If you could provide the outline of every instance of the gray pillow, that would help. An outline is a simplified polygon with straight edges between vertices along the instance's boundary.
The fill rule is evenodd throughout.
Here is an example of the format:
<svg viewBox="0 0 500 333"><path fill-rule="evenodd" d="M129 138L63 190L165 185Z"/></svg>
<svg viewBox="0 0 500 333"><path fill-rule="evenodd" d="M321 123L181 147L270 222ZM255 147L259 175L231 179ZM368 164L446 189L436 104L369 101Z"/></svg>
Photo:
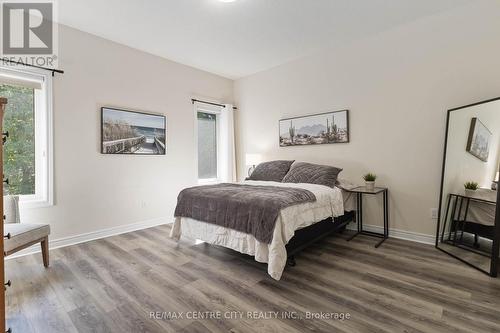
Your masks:
<svg viewBox="0 0 500 333"><path fill-rule="evenodd" d="M284 160L277 160L275 161L265 162L258 165L250 176L246 180L265 181L269 181L282 182L283 178L288 172L291 166L294 161Z"/></svg>
<svg viewBox="0 0 500 333"><path fill-rule="evenodd" d="M343 169L331 166L320 165L302 162L295 162L291 167L289 171L283 179L282 182L289 183L303 183L318 184L328 186L333 188L335 186L338 175Z"/></svg>

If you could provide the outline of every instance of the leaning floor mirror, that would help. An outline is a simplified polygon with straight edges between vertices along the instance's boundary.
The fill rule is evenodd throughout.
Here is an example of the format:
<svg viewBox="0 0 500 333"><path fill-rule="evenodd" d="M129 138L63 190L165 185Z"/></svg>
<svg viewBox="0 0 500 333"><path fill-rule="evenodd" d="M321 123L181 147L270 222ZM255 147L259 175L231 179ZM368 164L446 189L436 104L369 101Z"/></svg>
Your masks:
<svg viewBox="0 0 500 333"><path fill-rule="evenodd" d="M498 273L498 264L500 231L500 220L497 205L499 201L498 186L500 154L500 98L453 109L448 111L439 212L436 240L436 247L442 251L488 275L496 277Z"/></svg>

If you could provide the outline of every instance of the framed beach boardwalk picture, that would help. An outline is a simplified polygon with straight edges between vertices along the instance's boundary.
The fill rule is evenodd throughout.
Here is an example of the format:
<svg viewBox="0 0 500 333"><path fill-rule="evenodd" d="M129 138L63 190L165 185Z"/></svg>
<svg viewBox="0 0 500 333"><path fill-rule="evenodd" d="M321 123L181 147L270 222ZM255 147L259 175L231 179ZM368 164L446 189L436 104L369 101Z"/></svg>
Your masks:
<svg viewBox="0 0 500 333"><path fill-rule="evenodd" d="M279 130L280 132L279 143L281 147L304 145L326 144L339 143L349 143L349 123L348 110L342 110L306 116L283 119L279 121Z"/></svg>
<svg viewBox="0 0 500 333"><path fill-rule="evenodd" d="M466 151L468 152L484 162L488 161L490 145L492 134L491 132L478 118L474 117L471 121Z"/></svg>
<svg viewBox="0 0 500 333"><path fill-rule="evenodd" d="M101 145L103 154L125 154L148 155L166 155L166 117L162 115L105 107L101 108Z"/></svg>

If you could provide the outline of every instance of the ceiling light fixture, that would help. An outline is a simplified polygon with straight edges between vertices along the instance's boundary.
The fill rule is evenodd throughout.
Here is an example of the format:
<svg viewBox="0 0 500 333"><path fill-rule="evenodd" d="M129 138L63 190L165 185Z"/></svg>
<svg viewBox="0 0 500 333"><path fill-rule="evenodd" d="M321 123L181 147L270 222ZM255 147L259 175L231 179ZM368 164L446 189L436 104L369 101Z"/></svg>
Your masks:
<svg viewBox="0 0 500 333"><path fill-rule="evenodd" d="M218 0L221 2L228 3L236 1L237 0Z"/></svg>

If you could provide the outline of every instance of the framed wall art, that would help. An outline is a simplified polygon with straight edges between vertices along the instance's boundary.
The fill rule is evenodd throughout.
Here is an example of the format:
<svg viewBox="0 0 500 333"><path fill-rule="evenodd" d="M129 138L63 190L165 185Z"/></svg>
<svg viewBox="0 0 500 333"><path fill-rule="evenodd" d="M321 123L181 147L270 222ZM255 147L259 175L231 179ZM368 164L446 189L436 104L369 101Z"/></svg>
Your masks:
<svg viewBox="0 0 500 333"><path fill-rule="evenodd" d="M281 147L305 145L327 144L340 143L349 143L349 115L348 110L343 110L291 118L283 119L279 121L279 143Z"/></svg>
<svg viewBox="0 0 500 333"><path fill-rule="evenodd" d="M101 152L104 154L123 154L146 155L166 155L166 116L154 114L107 107L101 107Z"/></svg>

